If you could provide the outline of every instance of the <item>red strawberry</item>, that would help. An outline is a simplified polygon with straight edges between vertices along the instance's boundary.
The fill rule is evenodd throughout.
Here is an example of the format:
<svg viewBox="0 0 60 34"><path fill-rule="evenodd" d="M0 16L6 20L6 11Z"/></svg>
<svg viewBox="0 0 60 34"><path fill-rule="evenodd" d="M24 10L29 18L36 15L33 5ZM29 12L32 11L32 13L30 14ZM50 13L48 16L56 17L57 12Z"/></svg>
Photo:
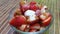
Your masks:
<svg viewBox="0 0 60 34"><path fill-rule="evenodd" d="M31 2L30 5L30 9L35 11L39 8L36 6L36 2Z"/></svg>
<svg viewBox="0 0 60 34"><path fill-rule="evenodd" d="M32 25L31 24L30 29L40 29L40 24L36 23Z"/></svg>
<svg viewBox="0 0 60 34"><path fill-rule="evenodd" d="M36 5L30 5L30 9L36 11L38 8Z"/></svg>
<svg viewBox="0 0 60 34"><path fill-rule="evenodd" d="M23 24L19 27L18 28L19 30L24 31L26 29L27 25L28 24Z"/></svg>
<svg viewBox="0 0 60 34"><path fill-rule="evenodd" d="M21 24L25 24L26 23L26 19L22 14L21 16L17 16L13 18L10 22L10 25L17 27L21 25Z"/></svg>
<svg viewBox="0 0 60 34"><path fill-rule="evenodd" d="M33 5L37 3L33 1L34 2L30 2L30 5Z"/></svg>
<svg viewBox="0 0 60 34"><path fill-rule="evenodd" d="M50 13L44 13L40 15L40 20L42 20L42 21L46 19L50 16L51 16Z"/></svg>
<svg viewBox="0 0 60 34"><path fill-rule="evenodd" d="M36 32L38 30L34 29L30 29L29 33L30 32Z"/></svg>
<svg viewBox="0 0 60 34"><path fill-rule="evenodd" d="M52 17L51 16L49 17L43 21L42 22L43 27L44 26L48 26L50 24Z"/></svg>
<svg viewBox="0 0 60 34"><path fill-rule="evenodd" d="M36 14L37 16L41 15L41 11L40 10L36 10Z"/></svg>

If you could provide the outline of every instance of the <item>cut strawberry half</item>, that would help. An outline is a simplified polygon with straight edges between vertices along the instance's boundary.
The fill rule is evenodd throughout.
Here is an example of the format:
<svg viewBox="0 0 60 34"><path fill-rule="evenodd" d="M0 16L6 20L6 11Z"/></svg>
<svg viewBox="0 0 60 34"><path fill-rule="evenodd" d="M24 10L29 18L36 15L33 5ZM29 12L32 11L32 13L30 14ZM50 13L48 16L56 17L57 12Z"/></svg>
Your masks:
<svg viewBox="0 0 60 34"><path fill-rule="evenodd" d="M40 10L36 10L35 14L38 16L42 15L41 14L41 11Z"/></svg>
<svg viewBox="0 0 60 34"><path fill-rule="evenodd" d="M51 16L49 17L43 21L42 22L43 26L48 26L50 24L52 17Z"/></svg>
<svg viewBox="0 0 60 34"><path fill-rule="evenodd" d="M26 29L27 25L28 24L23 24L19 27L18 28L19 30L24 31Z"/></svg>
<svg viewBox="0 0 60 34"><path fill-rule="evenodd" d="M30 29L29 33L30 32L36 32L38 30L34 29Z"/></svg>
<svg viewBox="0 0 60 34"><path fill-rule="evenodd" d="M32 25L31 24L30 29L40 29L40 24L36 23Z"/></svg>
<svg viewBox="0 0 60 34"><path fill-rule="evenodd" d="M38 8L36 5L30 5L30 9L36 11Z"/></svg>
<svg viewBox="0 0 60 34"><path fill-rule="evenodd" d="M40 18L42 21L46 19L50 16L51 16L50 13L44 13L40 15Z"/></svg>
<svg viewBox="0 0 60 34"><path fill-rule="evenodd" d="M31 2L30 5L30 9L36 11L38 8L38 6L36 6L36 2Z"/></svg>

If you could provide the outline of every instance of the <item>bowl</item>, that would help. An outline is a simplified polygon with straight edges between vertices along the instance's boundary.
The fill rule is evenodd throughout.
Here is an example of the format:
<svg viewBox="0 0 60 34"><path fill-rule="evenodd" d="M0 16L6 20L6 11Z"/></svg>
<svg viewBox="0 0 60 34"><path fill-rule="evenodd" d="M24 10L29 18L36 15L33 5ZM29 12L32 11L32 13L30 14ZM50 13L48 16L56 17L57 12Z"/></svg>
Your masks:
<svg viewBox="0 0 60 34"><path fill-rule="evenodd" d="M11 28L17 32L21 34L42 34L43 33L50 28L50 27L53 23L54 17L53 19L53 14L49 8L48 12L51 13L52 17L52 18L49 25L44 29L40 31L36 32L24 32L17 29L13 26L11 24ZM9 21L13 15L11 14L13 14L12 10L9 14Z"/></svg>
<svg viewBox="0 0 60 34"><path fill-rule="evenodd" d="M11 28L15 31L21 34L42 34L43 33L50 28L50 27L53 23L53 19L54 19L52 14L51 13L52 17L50 24L44 29L40 31L36 32L24 32L17 29L13 26L11 24Z"/></svg>

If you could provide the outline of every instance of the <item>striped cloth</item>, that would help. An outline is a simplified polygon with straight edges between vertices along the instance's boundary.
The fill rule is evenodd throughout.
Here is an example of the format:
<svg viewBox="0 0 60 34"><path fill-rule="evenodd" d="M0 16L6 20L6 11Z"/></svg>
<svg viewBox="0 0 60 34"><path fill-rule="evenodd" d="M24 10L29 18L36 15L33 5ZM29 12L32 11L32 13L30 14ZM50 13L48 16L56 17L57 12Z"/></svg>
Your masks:
<svg viewBox="0 0 60 34"><path fill-rule="evenodd" d="M0 34L19 34L17 32L13 31L11 27L10 28L8 20L9 18L8 19L9 16L10 11L12 14L15 10L15 9L19 7L18 4L19 6L19 1L21 0L0 0ZM60 24L59 21L60 23L60 17L59 19L60 15L60 3L59 5L60 1L60 0L40 0L41 2L48 6L49 9L52 9L50 10L52 14L53 12L54 17L54 21L52 25L49 29L49 31L48 29L45 33L44 31L44 34L60 34L60 26L59 28ZM40 2L38 0L35 1Z"/></svg>

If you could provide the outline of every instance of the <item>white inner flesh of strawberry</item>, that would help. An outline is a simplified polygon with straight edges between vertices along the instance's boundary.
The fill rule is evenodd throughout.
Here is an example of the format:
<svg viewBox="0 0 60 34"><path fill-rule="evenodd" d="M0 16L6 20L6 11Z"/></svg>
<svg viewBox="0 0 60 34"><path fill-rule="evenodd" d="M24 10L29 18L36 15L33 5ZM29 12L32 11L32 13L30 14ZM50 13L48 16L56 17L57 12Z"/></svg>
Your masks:
<svg viewBox="0 0 60 34"><path fill-rule="evenodd" d="M21 25L20 29L23 30L25 29L27 25Z"/></svg>
<svg viewBox="0 0 60 34"><path fill-rule="evenodd" d="M52 18L51 17L47 18L44 22L43 20L43 23L47 22Z"/></svg>
<svg viewBox="0 0 60 34"><path fill-rule="evenodd" d="M44 20L45 18L46 20L46 16L42 14L41 16L40 14L40 18Z"/></svg>
<svg viewBox="0 0 60 34"><path fill-rule="evenodd" d="M31 10L27 10L24 15L27 16L29 16L29 20L32 21L36 20L35 16L36 18L35 11Z"/></svg>

